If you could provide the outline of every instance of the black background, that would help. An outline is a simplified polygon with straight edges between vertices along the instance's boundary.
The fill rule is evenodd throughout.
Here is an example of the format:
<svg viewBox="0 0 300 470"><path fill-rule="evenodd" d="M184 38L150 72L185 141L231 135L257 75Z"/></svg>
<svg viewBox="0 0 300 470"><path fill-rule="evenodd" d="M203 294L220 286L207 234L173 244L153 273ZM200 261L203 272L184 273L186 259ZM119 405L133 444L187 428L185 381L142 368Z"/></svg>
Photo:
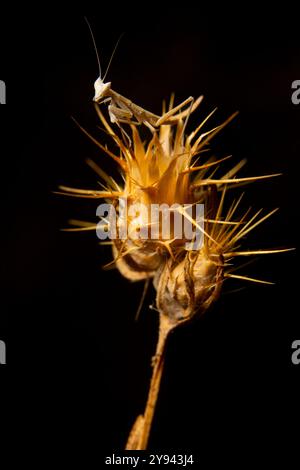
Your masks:
<svg viewBox="0 0 300 470"><path fill-rule="evenodd" d="M35 453L35 446L45 446L49 457L62 448L67 457L81 455L101 460L107 452L121 450L133 420L144 408L150 372L150 358L154 351L157 322L157 314L147 308L154 301L154 291L149 292L139 322L133 321L143 288L142 284L132 284L115 271L102 271L101 266L110 259L109 248L99 247L95 234L69 234L58 231L71 218L95 220L96 202L58 197L52 193L61 184L95 188L98 180L85 163L85 157L93 158L112 174L116 174L114 167L70 120L72 115L88 130L100 137L97 118L91 100L98 68L90 36L82 15L42 14L24 15L8 16L1 32L1 78L7 85L7 106L1 106L1 288L0 338L7 342L7 366L1 368L3 410L7 412L7 436L20 437L20 442L30 440L25 452ZM240 173L244 176L283 172L280 178L248 186L244 204L258 209L280 207L280 211L253 233L243 247L296 247L298 238L298 161L300 153L300 107L291 103L291 82L300 78L300 42L296 15L271 14L263 17L257 12L239 11L234 18L229 12L207 15L187 8L163 14L152 12L149 17L136 9L126 21L120 11L116 19L113 6L109 11L94 12L88 16L95 35L104 69L120 33L125 32L108 74L114 89L146 108L159 114L162 100L175 90L177 103L191 95L205 94L205 101L193 119L191 126L218 105L218 111L210 123L215 126L238 108L240 115L211 144L218 158L232 153L235 162L247 157L249 163ZM298 294L297 252L266 256L240 272L276 282L275 286L244 285L244 290L224 295L204 318L174 333L169 343L166 365L150 446L154 450L181 450L198 452L202 460L241 463L239 449L246 460L265 461L292 452L296 439L296 423L299 418L299 390L297 382L300 367L291 363L291 343L300 337ZM242 285L226 283L227 292Z"/></svg>

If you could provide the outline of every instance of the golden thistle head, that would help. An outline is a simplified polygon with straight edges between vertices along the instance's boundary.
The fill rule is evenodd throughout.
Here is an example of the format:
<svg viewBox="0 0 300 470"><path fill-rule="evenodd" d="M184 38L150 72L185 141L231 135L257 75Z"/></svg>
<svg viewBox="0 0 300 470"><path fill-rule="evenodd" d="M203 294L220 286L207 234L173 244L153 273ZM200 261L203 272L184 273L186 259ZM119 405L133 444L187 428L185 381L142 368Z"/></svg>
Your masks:
<svg viewBox="0 0 300 470"><path fill-rule="evenodd" d="M232 186L275 176L271 175L248 178L237 178L237 173L244 164L244 159L220 177L215 177L215 171L227 157L219 160L205 158L208 143L235 115L219 126L207 132L202 131L212 112L192 133L187 133L188 114L170 124L163 124L152 130L148 139L143 143L140 131L143 127L131 123L130 136L119 123L119 132L113 130L96 104L96 110L103 125L115 144L115 149L108 149L88 134L92 139L119 167L123 183L117 183L97 165L91 164L106 185L104 190L90 190L61 187L64 194L93 198L105 199L112 209L113 217L104 217L98 229L110 234L115 265L124 276L133 281L152 278L157 292L156 302L158 310L175 324L192 318L197 312L203 313L218 297L225 278L232 277L258 282L266 282L232 274L232 263L235 257L270 253L287 250L260 250L253 252L240 250L240 240L276 211L261 215L261 210L252 215L247 211L237 216L240 207L241 197L225 211L225 197ZM178 234L177 228L187 225L193 228L188 237L184 230ZM76 230L95 229L95 225L84 223ZM167 231L164 224L166 215L168 219ZM199 218L198 205L202 210ZM169 110L174 105L172 98Z"/></svg>

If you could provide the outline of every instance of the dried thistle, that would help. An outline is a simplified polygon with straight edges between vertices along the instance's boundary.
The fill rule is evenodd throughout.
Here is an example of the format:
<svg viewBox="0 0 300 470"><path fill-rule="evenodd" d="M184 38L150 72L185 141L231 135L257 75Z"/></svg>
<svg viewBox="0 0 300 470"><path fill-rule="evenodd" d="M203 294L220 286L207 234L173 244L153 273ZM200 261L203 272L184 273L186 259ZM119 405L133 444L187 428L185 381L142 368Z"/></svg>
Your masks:
<svg viewBox="0 0 300 470"><path fill-rule="evenodd" d="M119 185L97 165L91 164L106 185L103 191L60 187L63 194L111 201L117 213L117 234L112 241L113 263L125 277L133 281L153 279L153 284L156 290L156 305L159 313L160 323L156 353L153 359L153 370L148 399L144 413L137 418L128 438L126 449L144 450L147 446L163 369L166 340L170 332L178 326L205 312L220 294L224 280L229 277L261 283L269 282L234 274L230 265L236 257L283 252L288 250L273 250L241 251L239 245L241 239L272 215L276 209L264 215L259 211L250 216L250 209L238 217L242 196L231 204L226 212L224 203L227 192L231 187L272 177L278 174L238 179L237 174L244 164L244 159L219 178L214 176L219 164L230 157L217 160L209 159L199 165L198 160L202 160L210 140L234 118L235 114L219 126L207 132L201 131L214 111L190 134L185 133L190 113L197 108L194 104L189 113L179 114L178 119L151 129L150 137L146 143L142 142L138 125L130 124L131 136L118 124L120 132L114 131L96 104L96 109L103 126L114 142L117 152L108 149L82 129L96 144L104 152L117 163L125 184ZM199 203L204 204L204 226L200 228L195 213L190 214L179 208L176 215L183 220L187 220L202 231L203 243L198 249L187 249L186 239L175 237L174 218L168 238L164 236L160 220L156 224L155 237L149 236L152 226L150 214L153 204L182 205L193 207ZM95 230L97 225L82 223L79 227L71 230ZM172 97L168 111L163 107L163 116L174 110ZM127 205L125 214L121 211L120 202L126 200ZM138 205L145 210L139 212L130 210ZM104 219L104 228L109 229L109 221ZM118 236L125 231L126 237Z"/></svg>

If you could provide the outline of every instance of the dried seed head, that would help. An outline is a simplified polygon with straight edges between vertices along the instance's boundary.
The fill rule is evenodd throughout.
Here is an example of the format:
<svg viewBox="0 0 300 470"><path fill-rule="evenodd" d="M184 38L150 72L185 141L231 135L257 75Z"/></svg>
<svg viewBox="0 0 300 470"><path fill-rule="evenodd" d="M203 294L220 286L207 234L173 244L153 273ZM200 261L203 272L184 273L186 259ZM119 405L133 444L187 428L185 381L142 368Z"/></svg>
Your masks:
<svg viewBox="0 0 300 470"><path fill-rule="evenodd" d="M218 299L222 284L224 270L222 256L216 255L213 260L207 254L205 248L197 252L193 251L187 252L181 261L175 261L169 258L155 280L157 292L156 302L160 313L169 317L171 321L175 323L191 319L197 313L204 313L214 300Z"/></svg>
<svg viewBox="0 0 300 470"><path fill-rule="evenodd" d="M152 208L163 204L172 207L176 205L194 205L202 201L206 192L206 188L198 187L197 182L204 178L209 168L219 162L210 162L199 167L191 167L192 160L223 125L213 131L197 136L202 126L188 136L184 135L187 121L179 120L173 125L162 125L157 131L153 132L152 138L145 145L142 141L137 126L131 124L132 136L132 145L125 139L120 139L114 132L98 108L98 114L102 122L121 150L121 164L124 175L124 186L121 192L126 204L126 216L118 219L118 228L130 227L125 240L114 240L113 245L113 252L117 267L124 276L132 280L139 280L154 275L167 256L173 257L182 247L186 242L185 238L179 239L174 231L174 213L170 214L170 230L168 238L163 231L161 222L153 222ZM194 186L191 185L191 175L197 169L197 176L194 180ZM176 213L177 222L181 216L183 222L185 215ZM144 211L136 211L136 207L142 207ZM156 224L157 231L155 236L152 235ZM143 237L139 237L139 233L143 233Z"/></svg>
<svg viewBox="0 0 300 470"><path fill-rule="evenodd" d="M168 317L174 323L185 321L193 317L197 311L203 313L218 297L225 276L257 282L264 282L258 280L232 274L227 270L225 260L234 260L236 256L248 256L254 254L264 254L287 250L269 250L248 252L238 251L240 240L259 224L275 212L273 211L259 219L260 210L247 221L249 210L236 220L236 214L241 198L233 202L228 211L224 215L224 202L227 187L254 181L276 175L246 178L236 178L236 174L244 164L243 160L219 178L214 178L215 166L229 157L216 161L210 159L200 165L194 160L196 156L200 158L211 138L225 126L235 115L219 126L206 133L200 132L211 114L190 134L186 136L187 115L171 124L159 126L157 130L153 129L151 138L144 144L139 133L141 126L131 125L131 138L119 123L121 137L112 129L98 107L95 107L103 125L117 147L117 152L112 151L85 132L95 143L119 165L124 181L124 185L119 185L95 163L90 164L103 180L106 186L104 190L90 190L62 187L63 193L79 197L96 198L104 198L113 203L117 216L117 235L111 242L113 251L114 263L123 276L133 281L154 278L154 285L157 291L157 306L161 314ZM152 211L153 205L167 204L170 208L176 205L188 205L192 207L199 203L204 203L204 228L201 228L204 242L198 248L188 252L185 236L177 237L174 232L174 220L170 217L171 222L169 236L165 236L160 219L154 223L157 229L154 237L151 230L153 226ZM194 213L188 216L184 211L178 214L184 220L188 218L193 225L197 227L197 220ZM91 230L91 226L83 223L78 230ZM122 213L121 201L126 201L126 211ZM127 229L125 237L118 233Z"/></svg>

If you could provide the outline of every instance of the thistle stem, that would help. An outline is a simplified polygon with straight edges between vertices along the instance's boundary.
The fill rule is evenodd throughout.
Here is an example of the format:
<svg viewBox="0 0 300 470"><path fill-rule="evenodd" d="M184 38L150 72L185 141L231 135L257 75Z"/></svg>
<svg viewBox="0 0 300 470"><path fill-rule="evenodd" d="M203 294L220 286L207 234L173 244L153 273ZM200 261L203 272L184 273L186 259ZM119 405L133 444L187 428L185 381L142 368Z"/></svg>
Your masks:
<svg viewBox="0 0 300 470"><path fill-rule="evenodd" d="M126 450L146 450L148 443L151 429L160 387L161 380L163 372L166 346L166 341L169 333L175 325L171 323L167 316L160 314L160 319L158 339L155 355L153 359L153 369L147 401L143 417L140 415L135 422L130 433L126 446Z"/></svg>

